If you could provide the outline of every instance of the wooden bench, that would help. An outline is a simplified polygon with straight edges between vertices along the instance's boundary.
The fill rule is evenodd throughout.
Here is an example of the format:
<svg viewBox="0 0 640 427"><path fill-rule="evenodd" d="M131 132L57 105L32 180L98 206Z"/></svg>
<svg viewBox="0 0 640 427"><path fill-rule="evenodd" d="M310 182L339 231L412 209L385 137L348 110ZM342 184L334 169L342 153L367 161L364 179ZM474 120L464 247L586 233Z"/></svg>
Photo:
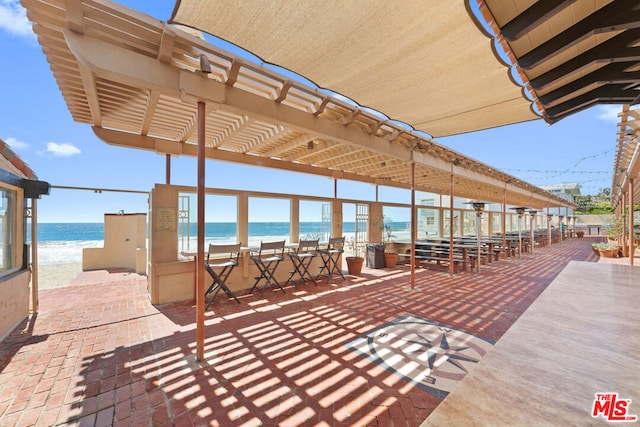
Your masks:
<svg viewBox="0 0 640 427"><path fill-rule="evenodd" d="M417 266L421 261L435 261L440 266L442 262L447 263L450 261L449 255L443 251L434 251L433 249L429 251L425 250L417 249L415 256ZM454 270L457 272L460 266L462 267L462 271L465 271L468 260L463 258L461 255L454 255L453 261L454 265ZM399 253L398 256L402 258L410 259L411 255L410 250L408 250L407 253Z"/></svg>

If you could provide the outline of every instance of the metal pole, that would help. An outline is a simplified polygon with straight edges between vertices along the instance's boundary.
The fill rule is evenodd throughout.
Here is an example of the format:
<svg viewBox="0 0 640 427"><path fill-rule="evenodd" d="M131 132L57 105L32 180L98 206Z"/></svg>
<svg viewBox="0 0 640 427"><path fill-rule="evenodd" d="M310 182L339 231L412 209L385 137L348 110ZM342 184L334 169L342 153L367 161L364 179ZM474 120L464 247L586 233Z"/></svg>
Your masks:
<svg viewBox="0 0 640 427"><path fill-rule="evenodd" d="M502 208L501 217L502 233L503 237L502 241L503 253L503 259L506 259L510 254L510 245L507 250L507 245L506 222L506 188L507 184L505 182L505 188L503 194Z"/></svg>
<svg viewBox="0 0 640 427"><path fill-rule="evenodd" d="M533 249L535 242L534 224L535 222L535 214L531 213L530 216L530 235L531 243L530 241L531 246L530 253L533 254Z"/></svg>
<svg viewBox="0 0 640 427"><path fill-rule="evenodd" d="M39 307L39 292L38 277L37 246L38 242L37 235L37 199L31 199L31 260L32 304L32 311L37 314Z"/></svg>
<svg viewBox="0 0 640 427"><path fill-rule="evenodd" d="M415 289L415 257L417 218L416 219L415 196L415 163L412 162L411 165L411 246L413 249L410 255L410 279L411 289Z"/></svg>
<svg viewBox="0 0 640 427"><path fill-rule="evenodd" d="M170 154L166 154L165 165L166 178L165 179L167 185L170 185L171 181L171 156Z"/></svg>
<svg viewBox="0 0 640 427"><path fill-rule="evenodd" d="M476 214L476 221L477 243L477 253L476 272L479 273L480 271L480 263L481 243L481 235L480 237L481 228L480 230L481 224L481 211L477 211Z"/></svg>
<svg viewBox="0 0 640 427"><path fill-rule="evenodd" d="M522 245L521 226L521 222L523 214L519 213L518 214L518 226L519 246L519 252L518 257L520 258L522 250Z"/></svg>
<svg viewBox="0 0 640 427"><path fill-rule="evenodd" d="M563 239L563 231L562 227L563 223L562 224L563 216L561 215L558 216L559 220L559 226L558 224L559 233L559 242L562 243ZM559 211L560 213L560 209L559 207Z"/></svg>
<svg viewBox="0 0 640 427"><path fill-rule="evenodd" d="M205 139L206 106L204 102L199 101L197 105L198 109L197 162L197 242L196 271L196 357L199 362L204 360L204 283L204 236L205 214Z"/></svg>
<svg viewBox="0 0 640 427"><path fill-rule="evenodd" d="M449 208L450 216L449 256L449 274L452 275L454 274L453 258L454 232L454 181L453 164L451 168L450 183L450 204Z"/></svg>

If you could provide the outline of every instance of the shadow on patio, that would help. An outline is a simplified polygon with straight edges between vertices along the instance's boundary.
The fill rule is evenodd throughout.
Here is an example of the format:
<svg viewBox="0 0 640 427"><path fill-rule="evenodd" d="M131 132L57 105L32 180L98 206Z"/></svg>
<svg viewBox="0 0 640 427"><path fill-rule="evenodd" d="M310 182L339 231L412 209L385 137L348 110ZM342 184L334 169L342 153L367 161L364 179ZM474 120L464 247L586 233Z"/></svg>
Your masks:
<svg viewBox="0 0 640 427"><path fill-rule="evenodd" d="M40 292L41 312L15 330L0 347L0 425L49 425L57 423L91 425L418 425L431 413L445 395L426 392L419 384L424 379L392 370L392 357L411 356L418 351L416 339L385 347L389 360L364 357L352 347L358 339L370 346L375 343L371 332L405 315L435 323L447 331L458 330L492 341L498 340L556 276L570 260L597 261L588 238L574 239L515 258L483 266L480 273L466 272L450 277L445 270L418 269L415 290L407 289L409 272L405 265L393 270L373 270L363 278L287 288L287 294L266 292L263 298L243 296L241 305L219 298L206 314L206 364L195 361L195 316L192 302L154 307L148 301L146 277L129 273L104 273L103 283ZM470 367L468 363L460 366L462 372Z"/></svg>

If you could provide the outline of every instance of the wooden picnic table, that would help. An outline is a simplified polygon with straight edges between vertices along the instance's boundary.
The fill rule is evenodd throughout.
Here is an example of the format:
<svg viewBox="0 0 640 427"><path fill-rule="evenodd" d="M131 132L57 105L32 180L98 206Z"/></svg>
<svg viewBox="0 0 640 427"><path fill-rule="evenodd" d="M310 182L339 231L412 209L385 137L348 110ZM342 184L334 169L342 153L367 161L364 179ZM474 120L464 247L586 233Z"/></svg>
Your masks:
<svg viewBox="0 0 640 427"><path fill-rule="evenodd" d="M455 243L451 245L448 240L438 239L429 239L427 240L419 240L415 242L415 257L417 261L435 261L439 264L442 262L452 262L460 267L460 264L465 271L467 263L473 268L476 258L474 251L478 249L473 245L465 243ZM411 246L411 241L397 241L396 244ZM410 248L408 253L400 253L399 256L406 257L410 257L412 248ZM453 257L450 253L453 246Z"/></svg>

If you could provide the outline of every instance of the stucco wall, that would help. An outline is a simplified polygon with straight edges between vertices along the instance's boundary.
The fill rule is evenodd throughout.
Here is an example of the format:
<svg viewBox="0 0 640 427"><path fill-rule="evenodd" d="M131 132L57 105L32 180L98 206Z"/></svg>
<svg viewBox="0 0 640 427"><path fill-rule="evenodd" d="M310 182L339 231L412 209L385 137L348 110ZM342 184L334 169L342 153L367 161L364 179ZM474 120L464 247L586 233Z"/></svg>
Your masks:
<svg viewBox="0 0 640 427"><path fill-rule="evenodd" d="M177 231L179 204L179 191L193 190L193 187L181 187L157 183L151 193L150 203L151 207L149 221L149 291L152 304L162 304L195 299L195 275L193 259L179 259L177 251L178 245ZM248 251L244 251L237 266L229 278L228 283L230 289L240 293L251 288L255 282L255 277L259 275L259 270L250 259ZM241 191L225 190L238 197L238 239L242 242L248 242L248 194ZM334 202L332 228L333 235L342 235L342 216L341 201ZM294 269L288 256L284 260L278 268L275 276L283 286L289 276L289 272ZM309 271L314 275L320 270L321 260L319 256L314 259ZM298 218L296 210L292 208L291 223L298 224ZM205 271L205 290L211 285L210 276ZM298 235L297 227L293 227L293 232ZM378 227L377 234L381 235Z"/></svg>
<svg viewBox="0 0 640 427"><path fill-rule="evenodd" d="M177 261L157 264L154 269L155 274L154 278L156 282L154 297L154 304L162 304L192 300L195 300L195 270L194 261ZM239 263L227 280L228 287L238 295L245 293L252 287L260 273L258 269L250 258L248 252L244 252L239 259ZM281 262L276 271L275 278L284 286L294 268L289 258L286 254L285 259ZM312 262L308 270L314 276L320 271L321 261L319 254ZM211 276L205 270L205 290L209 288L212 282ZM218 297L223 298L222 292L221 290ZM273 288L267 287L265 293ZM299 279L296 274L293 280ZM263 286L265 282L261 282L259 286ZM311 283L304 286L313 286Z"/></svg>
<svg viewBox="0 0 640 427"><path fill-rule="evenodd" d="M30 273L27 269L0 280L0 342L23 320L29 315L29 289Z"/></svg>
<svg viewBox="0 0 640 427"><path fill-rule="evenodd" d="M104 219L104 248L83 248L83 270L91 270L111 268L122 268L131 270L141 274L146 273L146 214L137 213L133 214L105 214Z"/></svg>

